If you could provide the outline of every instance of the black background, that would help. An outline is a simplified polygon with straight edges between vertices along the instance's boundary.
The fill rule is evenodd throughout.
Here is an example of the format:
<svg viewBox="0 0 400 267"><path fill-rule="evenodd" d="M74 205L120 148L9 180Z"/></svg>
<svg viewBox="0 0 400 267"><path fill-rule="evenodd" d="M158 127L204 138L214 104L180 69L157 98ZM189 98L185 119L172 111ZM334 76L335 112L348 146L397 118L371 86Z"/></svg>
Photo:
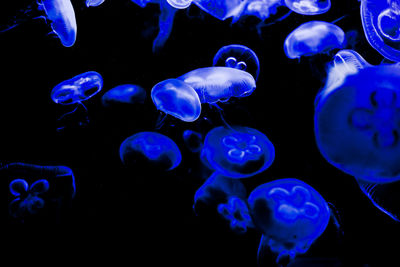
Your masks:
<svg viewBox="0 0 400 267"><path fill-rule="evenodd" d="M359 1L334 1L330 12L316 16L304 16L292 13L288 18L257 30L259 20L254 17L247 17L234 24L214 18L193 5L187 10L178 11L170 37L160 54L152 54L152 42L157 33L159 9L157 5L150 4L144 9L127 0L107 0L99 7L86 8L83 0L73 1L78 27L77 41L73 47L67 49L52 35L50 26L40 19L27 21L7 32L0 34L1 67L0 102L1 125L0 158L2 162L23 162L44 165L67 165L75 172L77 193L71 207L58 222L50 220L21 224L10 220L6 204L10 196L7 185L3 181L1 213L5 226L1 228L0 242L4 243L3 256L17 261L58 264L65 262L98 264L107 262L114 265L153 266L165 265L178 266L256 266L257 249L261 234L253 230L243 235L238 235L229 230L228 224L211 211L196 216L192 209L194 194L207 174L202 168L197 154L191 154L182 141L182 130L191 129L204 133L222 123L215 111L204 105L201 118L196 123L186 123L169 118L159 131L174 139L183 153L183 161L177 169L166 173L147 170L143 172L128 170L119 159L119 146L124 139L138 131L154 131L158 114L149 96L151 88L160 81L176 77L196 68L211 66L214 55L220 47L231 44L243 44L254 50L259 57L261 70L256 90L251 96L222 105L225 119L230 123L252 127L266 134L275 146L276 158L271 167L259 175L243 180L248 192L260 184L279 178L298 178L308 183L320 192L326 200L334 204L340 214L345 237L339 239L331 222L325 232L302 258L333 258L345 265L354 266L397 258L400 233L398 224L374 207L360 190L355 180L327 163L317 149L314 138L313 125L314 97L323 84L326 71L325 65L332 57L327 54L295 60L286 58L283 49L283 43L287 35L300 24L312 20L333 21L343 16L336 24L346 32L354 31L358 34L348 47L357 50L370 64L379 64L383 58L369 46L363 34L359 12ZM54 104L49 96L53 87L62 81L89 70L97 71L104 77L103 91L84 103L89 111L90 124L86 127L70 129L61 133L56 131L58 117L73 108ZM106 110L101 104L101 96L111 88L124 83L138 84L146 89L148 96L145 105ZM1 23L6 23L21 10L25 10L30 1L16 1L1 7ZM279 15L288 11L283 6Z"/></svg>

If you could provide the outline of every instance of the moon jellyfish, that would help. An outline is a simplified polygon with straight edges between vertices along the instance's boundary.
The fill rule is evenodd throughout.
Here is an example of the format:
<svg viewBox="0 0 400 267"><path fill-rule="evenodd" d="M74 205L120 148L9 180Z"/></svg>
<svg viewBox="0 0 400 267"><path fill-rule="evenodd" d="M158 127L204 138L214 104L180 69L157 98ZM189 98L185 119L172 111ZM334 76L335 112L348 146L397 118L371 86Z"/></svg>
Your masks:
<svg viewBox="0 0 400 267"><path fill-rule="evenodd" d="M191 152L195 153L200 152L203 144L203 137L201 133L191 130L185 130L183 133L183 139L186 146Z"/></svg>
<svg viewBox="0 0 400 267"><path fill-rule="evenodd" d="M260 69L260 64L257 56L254 51L249 48L245 46L241 45L232 44L232 45L225 46L220 49L219 50L214 57L213 62L213 66L221 66L234 68L245 71L249 73L253 76L256 81L259 75Z"/></svg>
<svg viewBox="0 0 400 267"><path fill-rule="evenodd" d="M287 37L284 43L284 50L287 57L292 59L299 58L302 56L311 56L320 53L324 53L334 49L340 49L344 47L345 43L345 34L341 28L331 23L320 21L310 21L301 25L290 33Z"/></svg>
<svg viewBox="0 0 400 267"><path fill-rule="evenodd" d="M400 180L400 144L399 140L400 124L400 90L398 86L400 82L400 68L395 65L381 65L362 68L356 74L347 76L342 84L326 93L322 92L320 99L315 109L314 121L316 142L322 155L331 164L344 172L370 183L386 183Z"/></svg>
<svg viewBox="0 0 400 267"><path fill-rule="evenodd" d="M89 7L95 7L100 5L106 0L86 0L86 6Z"/></svg>
<svg viewBox="0 0 400 267"><path fill-rule="evenodd" d="M178 147L172 139L162 134L154 132L139 132L129 137L122 142L119 152L122 163L127 166L133 168L140 168L147 169L156 168L166 172L177 167L180 163L182 159L181 153Z"/></svg>
<svg viewBox="0 0 400 267"><path fill-rule="evenodd" d="M168 79L157 84L152 88L151 93L151 97L153 102L157 109L167 114L169 114L183 121L188 122L192 122L198 119L201 113L201 105L200 100L195 90L189 85L179 80L175 79Z"/></svg>
<svg viewBox="0 0 400 267"><path fill-rule="evenodd" d="M317 15L322 14L326 12L330 9L331 5L331 4L330 0L284 0L286 6L293 11L299 14L306 15Z"/></svg>
<svg viewBox="0 0 400 267"><path fill-rule="evenodd" d="M197 5L201 9L211 15L221 20L225 20L231 17L233 18L233 21L237 21L245 7L246 7L247 1L237 0L221 0L217 1L213 0L193 0L193 3Z"/></svg>
<svg viewBox="0 0 400 267"><path fill-rule="evenodd" d="M230 128L220 126L213 129L207 133L201 153L201 160L208 167L225 176L233 178L245 178L253 176L267 169L273 162L275 155L274 146L264 134L255 129L241 126L237 126Z"/></svg>
<svg viewBox="0 0 400 267"><path fill-rule="evenodd" d="M258 252L259 258L265 253L268 248L277 256L277 263L284 257L289 257L292 259L298 254L306 253L312 244L324 231L329 223L330 215L330 210L328 204L318 192L308 184L296 179L289 178L287 179L281 179L263 184L255 188L250 194L248 198L249 211L254 224L257 229L262 232L262 236Z"/></svg>
<svg viewBox="0 0 400 267"><path fill-rule="evenodd" d="M277 8L282 5L281 0L249 0L251 1L247 1L247 5L245 9L243 11L241 15L242 16L248 15L251 16L255 16L259 18L259 19L263 21L268 18L272 15L275 15L277 12Z"/></svg>
<svg viewBox="0 0 400 267"><path fill-rule="evenodd" d="M247 228L253 228L253 224L246 201L240 198L236 197L230 197L226 203L219 204L217 209L219 214L221 214L230 224L230 228L236 233L243 234L247 232Z"/></svg>
<svg viewBox="0 0 400 267"><path fill-rule="evenodd" d="M200 99L201 103L209 103L211 104L219 101L224 102L228 101L231 97L245 97L250 95L256 88L256 82L252 75L244 71L238 69L227 67L209 67L205 68L200 68L189 72L177 78L193 88L197 93Z"/></svg>
<svg viewBox="0 0 400 267"><path fill-rule="evenodd" d="M138 85L128 84L124 84L115 87L106 92L102 97L102 102L103 106L110 106L120 104L129 104L144 103L146 97L146 93L145 89Z"/></svg>
<svg viewBox="0 0 400 267"><path fill-rule="evenodd" d="M177 9L184 9L190 6L192 2L192 0L166 0L168 3L169 4L173 7Z"/></svg>
<svg viewBox="0 0 400 267"><path fill-rule="evenodd" d="M361 15L362 23L365 35L369 44L383 56L390 60L398 62L400 59L400 4L398 0L377 1L365 0L361 0Z"/></svg>

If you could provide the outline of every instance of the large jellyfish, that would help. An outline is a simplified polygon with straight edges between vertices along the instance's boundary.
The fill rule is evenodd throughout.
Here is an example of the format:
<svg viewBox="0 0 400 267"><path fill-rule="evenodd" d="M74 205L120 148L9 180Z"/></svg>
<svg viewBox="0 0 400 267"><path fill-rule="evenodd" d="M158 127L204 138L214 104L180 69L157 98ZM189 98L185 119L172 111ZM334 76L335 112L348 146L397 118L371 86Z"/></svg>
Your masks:
<svg viewBox="0 0 400 267"><path fill-rule="evenodd" d="M400 4L398 0L375 1L369 0L361 0L361 15L362 23L365 35L370 45L381 54L388 59L396 62L400 61Z"/></svg>
<svg viewBox="0 0 400 267"><path fill-rule="evenodd" d="M145 89L138 85L128 84L124 84L115 87L106 92L102 97L102 104L105 106L109 106L121 104L131 104L144 103L146 97L146 93Z"/></svg>
<svg viewBox="0 0 400 267"><path fill-rule="evenodd" d="M289 179L280 179L260 185L251 192L248 198L248 204L251 217L255 226L262 234L258 253L260 258L265 253L268 248L277 256L277 262L286 257L294 258L298 254L306 253L312 244L324 231L329 223L330 215L330 210L328 204L320 194L313 188L309 185L297 179L287 178Z"/></svg>
<svg viewBox="0 0 400 267"><path fill-rule="evenodd" d="M293 11L299 14L306 15L317 15L325 13L330 9L331 5L331 4L330 0L284 0L286 6Z"/></svg>
<svg viewBox="0 0 400 267"><path fill-rule="evenodd" d="M398 86L400 82L400 68L396 65L381 65L379 66L371 66L360 69L356 74L348 75L341 85L326 92L322 92L316 106L314 120L316 141L321 153L329 163L348 174L370 183L386 183L400 180L400 144L399 140L400 126L400 90Z"/></svg>
<svg viewBox="0 0 400 267"><path fill-rule="evenodd" d="M320 21L310 21L299 26L288 35L284 43L284 50L287 57L292 59L299 58L303 56L311 56L320 53L328 52L333 49L340 49L344 47L345 43L345 34L341 28L331 23Z"/></svg>
<svg viewBox="0 0 400 267"><path fill-rule="evenodd" d="M275 155L274 146L264 134L255 129L241 126L229 127L220 126L213 129L206 135L201 153L201 159L203 163L211 169L225 176L233 178L244 178L253 176L267 169L273 162Z"/></svg>

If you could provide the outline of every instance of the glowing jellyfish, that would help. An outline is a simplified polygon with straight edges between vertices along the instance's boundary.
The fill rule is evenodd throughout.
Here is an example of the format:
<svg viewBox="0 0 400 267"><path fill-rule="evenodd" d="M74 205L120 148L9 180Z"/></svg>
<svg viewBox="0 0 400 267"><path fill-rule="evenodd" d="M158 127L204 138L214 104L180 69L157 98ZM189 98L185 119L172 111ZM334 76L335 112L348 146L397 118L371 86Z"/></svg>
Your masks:
<svg viewBox="0 0 400 267"><path fill-rule="evenodd" d="M201 113L201 105L200 100L195 90L189 85L179 80L175 79L168 79L157 84L152 88L151 93L151 97L153 102L158 109L179 119L186 122L191 122L197 120Z"/></svg>
<svg viewBox="0 0 400 267"><path fill-rule="evenodd" d="M284 50L287 57L292 59L301 57L302 56L311 56L320 53L328 52L333 49L340 49L344 47L345 43L345 34L342 29L335 25L334 24L321 21L310 21L301 25L290 33L287 37L284 43Z"/></svg>
<svg viewBox="0 0 400 267"><path fill-rule="evenodd" d="M106 92L102 97L102 104L105 106L109 106L119 104L129 104L144 103L146 96L146 91L142 87L138 85L128 84L124 84L115 87Z"/></svg>
<svg viewBox="0 0 400 267"><path fill-rule="evenodd" d="M158 53L162 48L165 44L169 37L171 33L173 25L173 23L177 9L172 6L169 4L165 0L159 2L160 9L159 24L159 30L158 34L154 40L153 43L153 48L152 48L154 53Z"/></svg>
<svg viewBox="0 0 400 267"><path fill-rule="evenodd" d="M183 133L183 139L186 146L191 152L195 153L200 152L201 149L203 144L203 136L201 133L191 130L185 130Z"/></svg>
<svg viewBox="0 0 400 267"><path fill-rule="evenodd" d="M306 15L317 15L322 14L326 12L330 9L331 5L331 4L330 0L284 0L286 6L293 11L299 14Z"/></svg>
<svg viewBox="0 0 400 267"><path fill-rule="evenodd" d="M86 0L86 6L89 7L95 7L101 5L103 3L104 3L105 0Z"/></svg>
<svg viewBox="0 0 400 267"><path fill-rule="evenodd" d="M254 51L249 48L245 46L241 45L232 44L232 45L225 46L220 49L219 50L214 57L213 62L213 66L221 66L234 68L245 71L249 73L253 76L256 81L258 77L260 70L260 64L257 56Z"/></svg>
<svg viewBox="0 0 400 267"><path fill-rule="evenodd" d="M220 126L213 129L207 133L201 153L201 158L204 164L222 175L233 178L244 178L253 176L267 169L273 162L275 155L274 146L264 134L253 128L238 126L230 128Z"/></svg>
<svg viewBox="0 0 400 267"><path fill-rule="evenodd" d="M298 254L306 253L312 244L324 231L329 223L330 215L330 210L327 203L317 191L309 185L299 180L289 178L287 179L281 179L266 183L255 188L250 194L248 198L248 203L251 217L256 228L262 232L262 236L259 249L259 258L266 252L267 247L277 255L277 263L284 257L294 258Z"/></svg>
<svg viewBox="0 0 400 267"><path fill-rule="evenodd" d="M370 183L386 183L395 181L400 179L400 144L399 140L400 126L400 90L398 86L400 82L400 68L395 65L369 66L359 70L356 74L347 76L342 84L326 93L322 93L319 101L316 107L314 120L316 141L321 153L329 163L346 173Z"/></svg>
<svg viewBox="0 0 400 267"><path fill-rule="evenodd" d="M177 9L184 9L188 7L189 7L192 2L192 0L166 0L168 3L169 4L173 7Z"/></svg>
<svg viewBox="0 0 400 267"><path fill-rule="evenodd" d="M242 16L248 15L250 16L254 16L258 17L262 21L277 13L277 8L282 5L281 0L249 0L251 1L247 1L247 5L245 9L243 11L241 15Z"/></svg>
<svg viewBox="0 0 400 267"><path fill-rule="evenodd" d="M177 78L192 87L196 91L200 99L201 103L227 102L231 97L245 97L250 95L256 88L256 82L252 75L244 71L238 69L227 67L209 67L205 68L200 68L187 73Z"/></svg>
<svg viewBox="0 0 400 267"><path fill-rule="evenodd" d="M247 232L247 228L253 228L253 224L247 204L243 199L236 197L230 197L226 203L219 204L217 209L219 214L221 214L230 224L230 228L236 233L242 234Z"/></svg>
<svg viewBox="0 0 400 267"><path fill-rule="evenodd" d="M237 21L246 6L247 1L237 0L221 0L217 1L213 0L193 0L193 3L197 5L201 9L211 15L221 20L225 20L232 17L233 21Z"/></svg>
<svg viewBox="0 0 400 267"><path fill-rule="evenodd" d="M370 45L381 54L388 59L396 62L400 61L400 5L398 0L377 1L365 0L361 0L361 15L362 23L365 35Z"/></svg>
<svg viewBox="0 0 400 267"><path fill-rule="evenodd" d="M127 166L134 168L156 168L164 171L165 170L169 171L177 167L180 163L182 158L180 150L173 140L162 134L154 132L139 132L129 137L122 142L119 152L122 163Z"/></svg>

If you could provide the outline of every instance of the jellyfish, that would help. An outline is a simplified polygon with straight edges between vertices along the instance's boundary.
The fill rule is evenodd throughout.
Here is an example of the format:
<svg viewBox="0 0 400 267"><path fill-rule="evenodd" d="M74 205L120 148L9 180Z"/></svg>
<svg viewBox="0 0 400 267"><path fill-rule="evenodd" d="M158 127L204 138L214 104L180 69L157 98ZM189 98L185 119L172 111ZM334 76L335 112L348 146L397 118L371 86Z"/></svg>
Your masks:
<svg viewBox="0 0 400 267"><path fill-rule="evenodd" d="M165 135L155 132L139 132L127 138L121 143L119 152L121 161L124 165L134 169L134 168L155 169L163 171L168 171L172 170L178 166L182 159L181 153L178 147L174 141Z"/></svg>
<svg viewBox="0 0 400 267"><path fill-rule="evenodd" d="M169 37L171 33L173 25L173 23L177 9L170 5L168 2L164 0L159 2L160 9L159 24L159 30L158 34L154 40L152 49L154 53L158 53L162 49Z"/></svg>
<svg viewBox="0 0 400 267"><path fill-rule="evenodd" d="M191 5L192 1L193 0L166 0L168 4L169 4L173 7L177 9L185 9L189 7Z"/></svg>
<svg viewBox="0 0 400 267"><path fill-rule="evenodd" d="M251 74L257 82L260 70L260 64L257 56L254 51L247 47L242 45L231 44L220 48L214 57L213 62L213 66L221 66L234 68L245 71Z"/></svg>
<svg viewBox="0 0 400 267"><path fill-rule="evenodd" d="M328 204L324 199L314 188L300 180L291 178L275 180L261 185L255 188L250 194L248 198L248 204L251 218L255 226L262 234L258 253L259 259L266 253L268 248L277 256L276 263L287 257L293 259L296 255L306 253L312 244L324 231L329 223L330 215L330 210Z"/></svg>
<svg viewBox="0 0 400 267"><path fill-rule="evenodd" d="M146 98L146 93L145 89L138 85L128 84L124 84L115 87L106 92L102 97L102 102L103 106L110 106L118 104L135 104L139 103L143 104Z"/></svg>
<svg viewBox="0 0 400 267"><path fill-rule="evenodd" d="M400 144L399 140L400 126L400 91L398 85L400 81L400 68L395 65L380 65L361 68L356 74L348 75L342 84L326 93L322 92L320 99L315 108L314 127L316 142L323 157L332 165L350 175L369 183L389 183L399 180L400 176Z"/></svg>
<svg viewBox="0 0 400 267"><path fill-rule="evenodd" d="M248 15L249 16L255 16L261 20L263 21L268 18L272 15L276 15L278 7L282 6L281 0L248 0L246 6L241 15L242 16Z"/></svg>
<svg viewBox="0 0 400 267"><path fill-rule="evenodd" d="M185 130L183 133L183 139L186 146L191 152L195 153L200 152L203 144L203 137L201 133L191 130Z"/></svg>
<svg viewBox="0 0 400 267"><path fill-rule="evenodd" d="M298 27L289 34L285 40L284 45L284 50L287 57L292 59L299 58L303 56L312 56L316 54L329 52L330 50L343 48L345 44L345 34L341 28L331 23L320 21L311 21L303 24Z"/></svg>
<svg viewBox="0 0 400 267"><path fill-rule="evenodd" d="M240 18L241 14L246 6L247 1L237 0L221 0L217 1L213 0L193 0L194 4L204 11L220 20L225 20L229 18L233 18L233 22L237 21Z"/></svg>
<svg viewBox="0 0 400 267"><path fill-rule="evenodd" d="M330 9L331 5L331 4L330 0L284 0L286 6L293 11L299 14L306 15L317 15L325 13Z"/></svg>
<svg viewBox="0 0 400 267"><path fill-rule="evenodd" d="M388 59L396 62L400 61L400 5L398 0L377 1L365 0L361 0L361 18L364 31L367 40L371 46L383 56Z"/></svg>
<svg viewBox="0 0 400 267"><path fill-rule="evenodd" d="M96 7L102 4L102 2L103 4L105 0L86 0L86 6L89 7Z"/></svg>
<svg viewBox="0 0 400 267"><path fill-rule="evenodd" d="M234 178L245 178L253 176L266 170L273 162L275 155L274 146L264 134L255 129L243 126L227 127L221 126L215 128L208 132L205 138L203 147L201 151L201 159L204 165L224 176Z"/></svg>
<svg viewBox="0 0 400 267"><path fill-rule="evenodd" d="M231 230L238 234L242 234L246 233L248 228L254 228L253 223L246 201L240 198L234 196L229 198L226 203L219 204L217 209L219 214L221 214L229 223Z"/></svg>

